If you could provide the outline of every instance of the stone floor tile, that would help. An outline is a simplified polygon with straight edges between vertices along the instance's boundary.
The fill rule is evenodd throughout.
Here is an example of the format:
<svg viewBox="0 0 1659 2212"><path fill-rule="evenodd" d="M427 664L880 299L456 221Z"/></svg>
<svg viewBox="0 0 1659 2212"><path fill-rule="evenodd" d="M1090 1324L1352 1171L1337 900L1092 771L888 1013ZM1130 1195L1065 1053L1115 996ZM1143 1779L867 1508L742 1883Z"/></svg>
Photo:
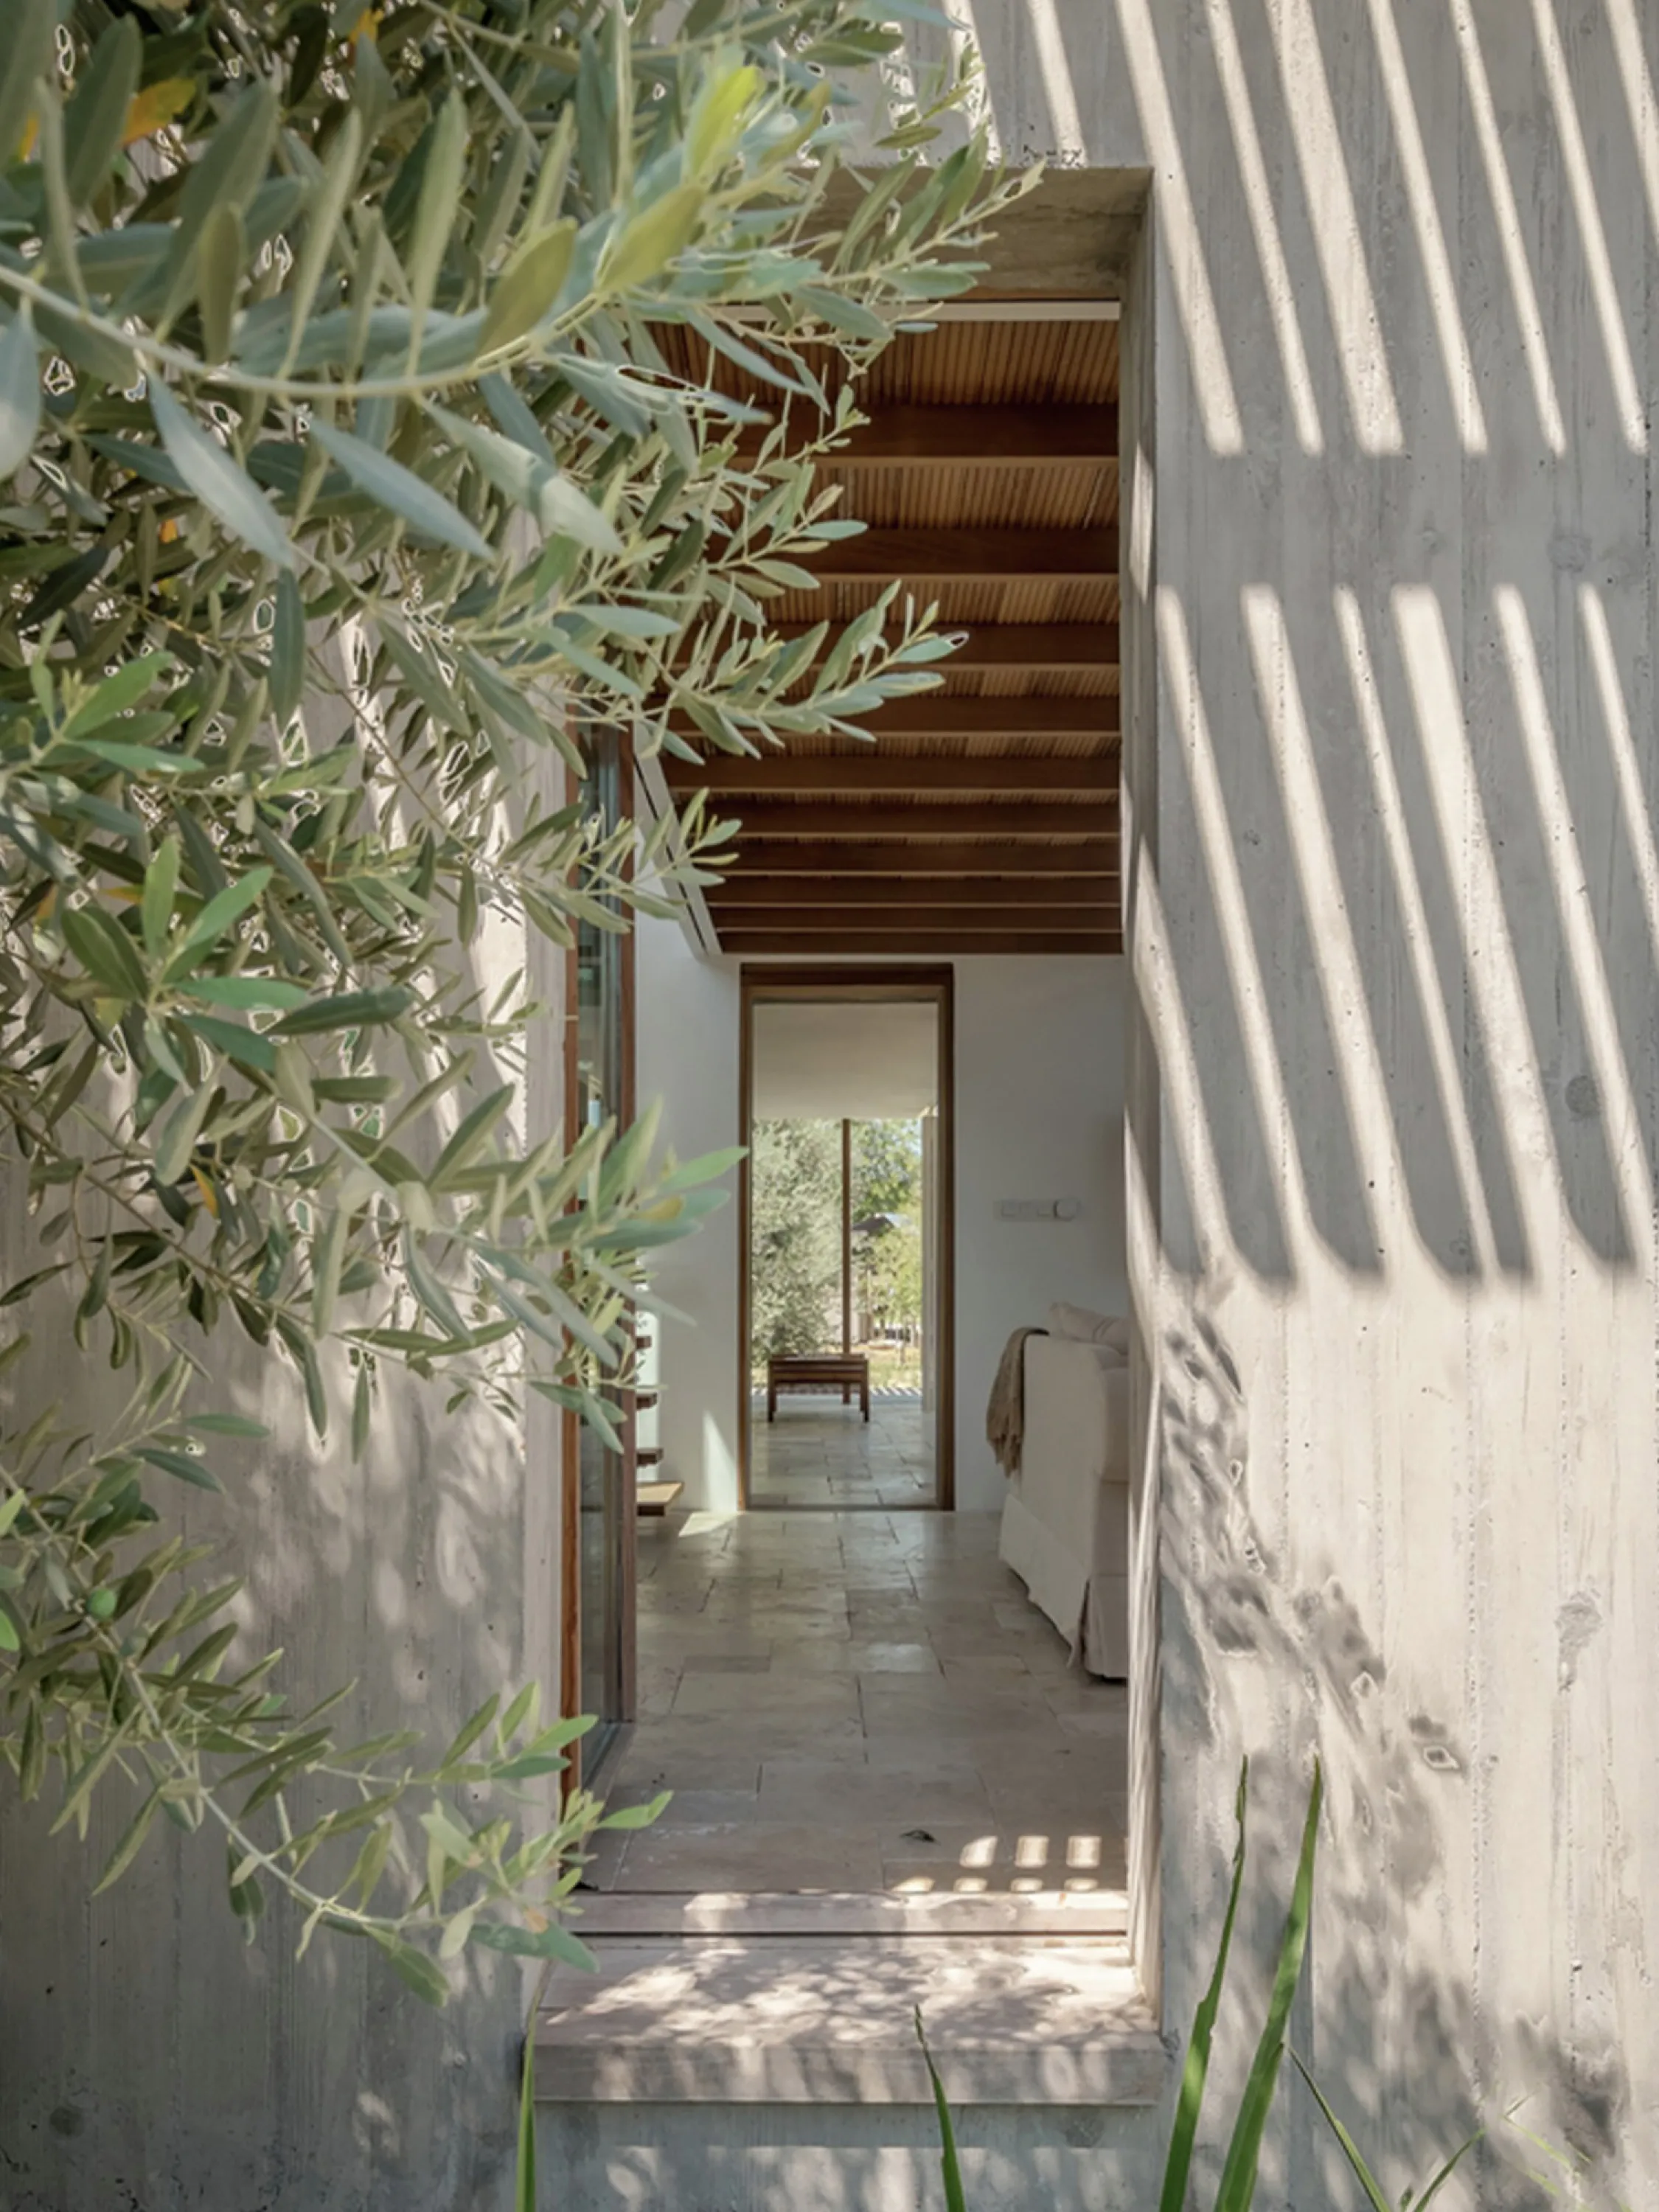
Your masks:
<svg viewBox="0 0 1659 2212"><path fill-rule="evenodd" d="M793 1726L809 1741L811 1729L823 1722L859 1719L859 1698L855 1679L822 1674L805 1680L786 1680L771 1673L763 1676L689 1673L682 1677L674 1707L675 1717L722 1716L738 1717L746 1725L763 1720Z"/></svg>
<svg viewBox="0 0 1659 2212"><path fill-rule="evenodd" d="M866 1673L889 1674L933 1676L939 1673L939 1662L931 1646L925 1643L852 1638L835 1644L822 1640L781 1641L775 1648L773 1673L794 1674L840 1674L853 1675Z"/></svg>
<svg viewBox="0 0 1659 2212"><path fill-rule="evenodd" d="M653 1529L655 1570L641 1585L642 1722L621 1756L611 1786L639 1799L665 1785L678 1794L660 1825L607 1853L599 1877L633 1888L902 1887L906 1881L954 1890L1120 1884L1127 1748L1126 1696L1071 1668L1066 1645L997 1557L998 1516L864 1510L758 1513L722 1520L697 1543ZM795 1472L809 1482L830 1481L801 1462Z"/></svg>

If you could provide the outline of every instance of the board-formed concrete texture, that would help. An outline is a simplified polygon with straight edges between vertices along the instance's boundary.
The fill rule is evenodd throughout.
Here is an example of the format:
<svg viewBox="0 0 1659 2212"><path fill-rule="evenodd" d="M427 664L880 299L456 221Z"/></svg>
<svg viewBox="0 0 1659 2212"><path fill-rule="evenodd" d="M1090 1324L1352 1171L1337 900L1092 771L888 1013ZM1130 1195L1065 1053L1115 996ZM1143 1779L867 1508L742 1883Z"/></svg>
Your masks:
<svg viewBox="0 0 1659 2212"><path fill-rule="evenodd" d="M1648 1983L1659 1859L1654 1623L1659 1617L1654 1188L1659 856L1656 852L1652 398L1659 243L1659 20L1633 0L976 0L953 11L984 49L987 100L1008 160L1152 175L1141 258L1127 273L1123 462L1127 936L1137 982L1128 1148L1131 1257L1162 1565L1143 1644L1134 1921L1168 2029L1184 2031L1206 1970L1224 1892L1239 1759L1253 1756L1253 1953L1269 1948L1316 1754L1327 1773L1318 1912L1294 2036L1395 2194L1421 2185L1474 2121L1527 2096L1526 2124L1609 2171L1607 2202L1659 2197L1659 2037ZM549 2161L579 2202L896 2211L937 2201L925 2113L641 2108L547 2113ZM969 2115L969 2191L976 2206L1146 2205L1165 2123L1106 2112L1083 2146L1054 2116L991 2108ZM1297 2212L1343 2200L1320 2122L1295 2087L1285 2089L1261 2195ZM1540 2202L1530 2146L1499 2124L1442 2200L1484 2211Z"/></svg>
<svg viewBox="0 0 1659 2212"><path fill-rule="evenodd" d="M1128 268L1124 416L1127 937L1137 984L1128 1157L1132 1285L1147 1364L1146 1511L1162 1571L1144 1612L1135 1820L1131 1928L1170 2032L1183 2032L1207 1966L1224 1887L1239 1759L1252 1753L1255 1837L1243 1951L1269 1949L1315 1754L1328 1776L1318 1911L1294 2037L1395 2195L1422 2182L1470 2122L1525 2094L1531 2128L1614 2168L1606 2202L1659 2201L1659 2021L1650 1990L1659 1851L1654 1639L1659 1606L1654 1191L1659 855L1656 854L1652 396L1659 246L1659 22L1641 0L957 0L986 54L986 97L1007 158L1151 177L1146 228ZM251 1960L208 1930L204 1875L161 1859L87 1921L34 1893L7 1845L0 2182L15 2212L204 2204L216 2212L497 2211L507 2175L453 2130L503 2128L504 2014L427 2022L335 1950L293 1969L276 1942ZM930 2115L921 2106L547 2105L542 2109L544 2203L564 2212L908 2212L939 2201ZM962 2118L974 2212L1141 2212L1153 2198L1163 2112L984 2106ZM1286 2084L1260 2201L1302 2212L1347 2201L1307 2098ZM1542 2201L1501 2126L1441 2201L1489 2212ZM324 1577L291 1600L292 1640L340 1628L341 1586Z"/></svg>
<svg viewBox="0 0 1659 2212"><path fill-rule="evenodd" d="M48 1835L56 1785L24 1808L0 1775L0 2212L343 2212L343 2207L435 2212L508 2202L515 2137L512 2083L528 1995L517 1961L483 1958L442 2014L408 1990L364 1945L324 1936L298 1961L299 1916L272 1902L257 1948L246 1948L228 1905L223 1844L163 1826L118 1886L89 1902L89 1893L131 1820L136 1800L109 1786L95 1795L88 1842ZM234 1515L196 1489L169 1503L188 1539L226 1545L225 1577L240 1571L249 1657L281 1646L283 1685L297 1707L355 1682L338 1723L344 1742L411 1724L439 1747L503 1683L558 1684L558 1415L538 1399L523 1434L471 1409L446 1416L441 1395L385 1374L366 1450L354 1465L338 1423L325 1448L311 1436L293 1367L224 1328L214 1341L216 1369L202 1405L264 1420L272 1440L257 1447L216 1440L214 1464L234 1500ZM527 1055L527 1112L544 1127L562 1112L562 954L488 921L477 945L482 986L491 994L521 964L554 1016ZM34 1322L34 1347L7 1377L23 1401L46 1404L70 1391L83 1419L120 1408L131 1384L97 1358L69 1365L70 1312ZM0 1272L9 1281L33 1265L17 1176L0 1183ZM335 1407L349 1402L350 1375L336 1352ZM335 735L324 712L311 725L313 741ZM544 1822L555 1801L544 1796L526 1815Z"/></svg>

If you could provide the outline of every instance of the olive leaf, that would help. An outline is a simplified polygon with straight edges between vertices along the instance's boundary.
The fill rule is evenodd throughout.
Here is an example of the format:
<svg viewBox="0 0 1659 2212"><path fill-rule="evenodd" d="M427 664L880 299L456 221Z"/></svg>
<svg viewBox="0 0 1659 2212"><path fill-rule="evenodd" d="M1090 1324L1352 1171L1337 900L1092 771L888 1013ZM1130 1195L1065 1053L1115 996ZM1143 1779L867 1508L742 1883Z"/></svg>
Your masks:
<svg viewBox="0 0 1659 2212"><path fill-rule="evenodd" d="M238 539L283 568L293 566L296 556L278 516L268 500L223 445L201 427L174 398L163 380L152 380L149 395L151 412L167 454L188 488Z"/></svg>

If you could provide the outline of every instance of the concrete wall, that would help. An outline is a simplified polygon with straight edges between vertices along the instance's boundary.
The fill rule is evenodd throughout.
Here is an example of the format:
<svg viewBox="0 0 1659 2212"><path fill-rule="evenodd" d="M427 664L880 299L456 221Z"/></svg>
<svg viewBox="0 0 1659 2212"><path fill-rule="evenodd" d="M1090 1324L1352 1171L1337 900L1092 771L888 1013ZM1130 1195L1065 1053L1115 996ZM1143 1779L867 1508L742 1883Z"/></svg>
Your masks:
<svg viewBox="0 0 1659 2212"><path fill-rule="evenodd" d="M1004 1342L1014 1326L1039 1322L1054 1298L1117 1312L1126 1306L1121 1168L1125 963L1115 958L1023 959L975 957L956 960L957 1504L963 1510L1000 1508L1004 1484L984 1441L985 1401ZM696 1505L729 1511L737 1504L738 1355L736 1332L739 1220L734 1203L690 1243L671 1249L657 1279L661 1296L688 1318L660 1320L657 1354L662 1398L653 1436L665 1447L665 1468ZM739 1123L738 964L698 959L676 924L646 923L638 943L639 1080L641 1103L664 1100L663 1138L685 1158L735 1144ZM1005 1221L994 1213L1000 1197L1077 1197L1085 1211L1073 1224Z"/></svg>
<svg viewBox="0 0 1659 2212"><path fill-rule="evenodd" d="M188 1837L159 1822L131 1871L100 1899L88 1894L139 1802L116 1780L99 1788L87 1841L48 1835L58 1785L24 1808L0 1773L0 2209L21 2212L495 2212L511 2202L517 2063L528 1984L517 1962L474 1953L447 2011L422 2004L368 1945L320 1933L298 1960L299 1916L272 1902L256 1948L246 1948L226 1896L225 1847L212 1829ZM535 1401L523 1431L482 1412L445 1415L443 1389L386 1374L364 1461L354 1467L341 1434L352 1385L337 1361L335 1437L318 1448L293 1366L225 1326L204 1349L214 1375L199 1408L243 1413L269 1425L269 1444L214 1446L226 1504L190 1490L156 1498L173 1525L223 1548L215 1579L243 1575L244 1662L279 1645L286 1654L276 1681L298 1709L355 1680L337 1723L343 1743L404 1725L422 1729L435 1753L492 1690L538 1679L549 1713L557 1711L560 1479L556 1416ZM43 1303L28 1315L37 1349L7 1373L11 1401L40 1407L72 1389L74 1421L119 1408L127 1385L95 1357L65 1369L70 1317ZM480 975L500 979L527 959L549 1018L530 1045L527 1114L540 1130L562 1114L562 957L500 930L487 934ZM18 1176L0 1176L0 1267L10 1280L34 1264ZM551 1796L522 1814L544 1826Z"/></svg>
<svg viewBox="0 0 1659 2212"><path fill-rule="evenodd" d="M1134 1139L1128 1151L1132 1285L1146 1350L1162 1571L1140 1690L1162 1697L1156 1771L1138 1769L1139 1921L1152 1899L1168 2027L1183 2034L1211 1956L1225 1884L1239 1759L1251 1753L1256 1831L1238 1996L1259 1984L1316 1753L1328 1777L1318 1913L1294 2034L1395 2196L1422 2181L1469 2124L1527 2094L1526 2123L1607 2175L1596 2203L1659 2200L1659 2030L1650 1983L1659 1934L1659 1729L1651 1689L1659 1602L1655 1177L1659 1073L1653 434L1659 238L1659 18L1637 0L972 0L991 110L1008 158L1152 172L1151 258L1133 276L1124 561ZM909 2211L927 2177L906 2116L607 2113L582 2136L580 2175L594 2197L653 2156L677 2202ZM1109 2113L1055 2135L1021 2114L981 2114L967 2168L972 2202L1106 2208L1150 2203L1162 2129ZM1259 2201L1304 2212L1350 2200L1306 2095L1287 2086ZM1486 2212L1541 2203L1528 2148L1499 2124L1440 2201Z"/></svg>
<svg viewBox="0 0 1659 2212"><path fill-rule="evenodd" d="M1155 544L1128 518L1157 680L1130 708L1134 781L1131 945L1160 1109L1132 1166L1133 1285L1153 1371L1164 1528L1161 1882L1168 2021L1185 2029L1217 1926L1239 1756L1254 1754L1267 1872L1283 1866L1316 1751L1330 1788L1312 1974L1297 2039L1399 2191L1480 2115L1528 2094L1528 2124L1619 2172L1620 2202L1659 2194L1659 2038L1648 1986L1659 1878L1659 1743L1649 1696L1658 1560L1654 1152L1658 1106L1652 433L1659 197L1652 8L1478 0L1127 0L1014 4L975 6L1004 145L1101 166L1152 163L1153 386L1134 465L1157 489ZM1293 2092L1266 2191L1272 2204L1328 2202L1327 2139ZM1499 2127L1459 2185L1466 2205L1531 2201L1516 2137Z"/></svg>
<svg viewBox="0 0 1659 2212"><path fill-rule="evenodd" d="M1650 1996L1659 1838L1652 1625L1659 1612L1654 1161L1659 1106L1652 430L1659 202L1653 9L1626 0L972 0L991 106L1008 158L1152 170L1153 255L1142 295L1153 349L1127 547L1144 545L1147 680L1127 695L1136 779L1131 945L1155 1112L1131 1150L1133 1290L1151 1365L1162 1534L1159 1881L1166 2021L1183 2033L1213 1944L1240 1756L1254 1754L1258 1882L1281 1885L1315 1752L1329 1781L1318 1917L1295 2035L1395 2192L1421 2180L1470 2118L1529 2092L1528 2123L1614 2167L1624 2202L1659 2197L1659 2027ZM349 1962L290 1975L277 1946L240 1971L279 1991L266 2051L244 2059L210 1993L236 1984L179 1930L179 2002L133 2009L118 2043L47 2026L48 1942L29 1955L27 2018L7 1968L4 2148L51 2177L30 2206L96 2201L59 2179L122 2063L142 2072L159 2137L139 2203L185 2202L171 2155L204 2112L225 2110L250 2185L199 2201L312 2206L327 2197L262 2179L319 2142L350 2166L342 2204L472 2202L432 2180L470 2080L497 2089L496 2049L428 2041ZM643 2111L570 2115L550 2202L910 2212L930 2174L916 2114ZM1127 2115L976 2116L967 2166L978 2208L1146 2204L1159 2131ZM1274 2212L1343 2201L1316 2117L1290 2087L1261 2194ZM1486 2212L1539 2201L1500 2129L1441 2201ZM365 1565L301 1589L298 1625L367 1616L375 1585ZM421 2197L374 2164L400 2128L399 2160L431 2149ZM414 1582L430 1527L398 1537L399 1571ZM292 2023L341 1976L325 2031ZM1273 1928L1264 1903L1241 1931L1258 1957ZM94 1954L76 1950L81 2021Z"/></svg>

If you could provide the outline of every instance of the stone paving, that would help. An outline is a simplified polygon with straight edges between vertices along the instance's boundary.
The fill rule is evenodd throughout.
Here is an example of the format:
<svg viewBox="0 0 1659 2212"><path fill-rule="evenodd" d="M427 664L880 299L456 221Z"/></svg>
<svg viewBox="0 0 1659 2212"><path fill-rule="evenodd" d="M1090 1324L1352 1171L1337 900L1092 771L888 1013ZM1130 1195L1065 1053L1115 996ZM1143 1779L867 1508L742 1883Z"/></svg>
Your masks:
<svg viewBox="0 0 1659 2212"><path fill-rule="evenodd" d="M667 1787L675 1799L653 1828L608 1844L589 1873L594 1887L626 1891L1013 1893L1121 1888L1127 1783L1127 1692L1073 1669L1063 1642L996 1557L997 1516L868 1510L677 1515L639 1528L640 1723L601 1791L616 1802L639 1802Z"/></svg>
<svg viewBox="0 0 1659 2212"><path fill-rule="evenodd" d="M932 1413L924 1412L919 1392L878 1391L872 1393L871 1419L866 1425L856 1402L843 1407L835 1394L791 1393L781 1398L775 1419L768 1422L763 1392L753 1401L750 1427L750 1499L757 1506L902 1509L933 1506L936 1494Z"/></svg>

